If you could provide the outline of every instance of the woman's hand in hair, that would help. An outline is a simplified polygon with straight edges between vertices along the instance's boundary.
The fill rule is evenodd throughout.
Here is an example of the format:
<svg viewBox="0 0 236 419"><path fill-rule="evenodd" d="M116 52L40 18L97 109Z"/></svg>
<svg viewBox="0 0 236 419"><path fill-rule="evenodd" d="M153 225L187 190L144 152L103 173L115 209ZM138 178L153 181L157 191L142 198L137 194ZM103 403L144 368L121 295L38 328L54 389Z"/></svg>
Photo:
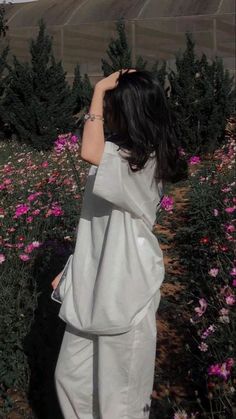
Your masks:
<svg viewBox="0 0 236 419"><path fill-rule="evenodd" d="M120 70L115 72L104 78L98 82L96 84L96 88L98 88L102 90L104 92L108 90L112 90L112 89L116 88L119 82L119 77L123 74L127 72L134 72L137 70L133 69L122 69Z"/></svg>

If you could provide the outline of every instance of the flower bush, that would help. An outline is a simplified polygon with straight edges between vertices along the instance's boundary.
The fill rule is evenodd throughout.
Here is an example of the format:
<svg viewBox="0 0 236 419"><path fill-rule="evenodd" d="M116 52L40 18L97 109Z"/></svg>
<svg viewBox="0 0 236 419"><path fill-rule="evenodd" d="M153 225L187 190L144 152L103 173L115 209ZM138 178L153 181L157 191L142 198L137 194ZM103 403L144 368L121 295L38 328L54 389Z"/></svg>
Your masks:
<svg viewBox="0 0 236 419"><path fill-rule="evenodd" d="M0 242L0 263L1 267L0 284L0 377L1 389L9 387L28 388L30 379L29 364L33 362L33 347L42 339L39 328L34 336L29 339L34 324L37 320L38 308L40 296L46 287L48 296L50 296L50 282L63 266L68 255L74 246L76 228L79 220L83 189L83 183L87 173L87 163L79 159L79 147L78 138L70 133L56 140L54 152L36 152L24 145L0 143L1 156L8 156L0 168L0 227L1 231ZM48 315L44 305L45 333L48 333Z"/></svg>
<svg viewBox="0 0 236 419"><path fill-rule="evenodd" d="M235 366L235 343L236 339L235 322L235 284L236 265L235 252L235 220L236 200L234 192L235 188L235 180L234 175L236 147L235 127L236 123L235 118L230 118L226 132L226 142L223 147L215 151L211 161L192 174L190 184L188 215L188 221L187 225L178 230L176 236L177 245L180 251L181 260L187 271L187 303L191 308L192 315L189 319L189 328L192 339L188 348L191 353L192 361L190 372L197 392L199 396L202 410L209 413L210 417L230 418L234 416L235 385L236 381Z"/></svg>

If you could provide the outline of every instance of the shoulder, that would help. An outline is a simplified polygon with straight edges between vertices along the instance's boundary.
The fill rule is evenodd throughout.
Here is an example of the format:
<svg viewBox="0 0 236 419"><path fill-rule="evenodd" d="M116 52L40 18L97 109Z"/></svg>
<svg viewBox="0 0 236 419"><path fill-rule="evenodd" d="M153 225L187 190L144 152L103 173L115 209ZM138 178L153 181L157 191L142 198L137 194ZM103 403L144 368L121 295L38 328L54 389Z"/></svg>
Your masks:
<svg viewBox="0 0 236 419"><path fill-rule="evenodd" d="M115 142L111 141L111 139L110 138L105 140L104 148L104 152L110 154L112 154L116 156L122 160L129 155L129 151L122 148Z"/></svg>

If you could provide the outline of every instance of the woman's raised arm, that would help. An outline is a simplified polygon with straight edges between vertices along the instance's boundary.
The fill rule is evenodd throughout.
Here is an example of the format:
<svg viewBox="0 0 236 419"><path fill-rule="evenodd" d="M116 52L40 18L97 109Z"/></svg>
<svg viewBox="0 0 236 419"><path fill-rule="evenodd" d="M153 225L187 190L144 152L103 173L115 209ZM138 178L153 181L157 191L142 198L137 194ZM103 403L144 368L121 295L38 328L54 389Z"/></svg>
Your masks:
<svg viewBox="0 0 236 419"><path fill-rule="evenodd" d="M87 161L92 164L99 165L104 148L104 132L103 121L98 119L90 120L92 119L87 119L84 125L83 133L82 137L81 156L82 159ZM95 85L94 92L89 111L90 114L98 115L103 117L103 102L104 96L106 91L114 89L118 84L119 75L124 72L130 72L137 71L134 69L122 69L111 74L107 77L101 80Z"/></svg>

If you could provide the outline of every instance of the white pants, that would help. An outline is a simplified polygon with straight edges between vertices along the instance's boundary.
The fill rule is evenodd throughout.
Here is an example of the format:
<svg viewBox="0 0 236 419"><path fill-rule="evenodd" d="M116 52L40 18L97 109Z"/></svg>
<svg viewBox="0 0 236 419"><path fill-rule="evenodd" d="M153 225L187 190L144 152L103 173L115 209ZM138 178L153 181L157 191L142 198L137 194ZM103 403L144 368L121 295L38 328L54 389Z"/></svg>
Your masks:
<svg viewBox="0 0 236 419"><path fill-rule="evenodd" d="M154 378L156 347L156 312L159 301L159 295L155 295L143 319L133 328L129 332L113 335L91 335L76 331L67 325L61 347L55 372L55 382L60 405L65 419L148 419L149 417Z"/></svg>

